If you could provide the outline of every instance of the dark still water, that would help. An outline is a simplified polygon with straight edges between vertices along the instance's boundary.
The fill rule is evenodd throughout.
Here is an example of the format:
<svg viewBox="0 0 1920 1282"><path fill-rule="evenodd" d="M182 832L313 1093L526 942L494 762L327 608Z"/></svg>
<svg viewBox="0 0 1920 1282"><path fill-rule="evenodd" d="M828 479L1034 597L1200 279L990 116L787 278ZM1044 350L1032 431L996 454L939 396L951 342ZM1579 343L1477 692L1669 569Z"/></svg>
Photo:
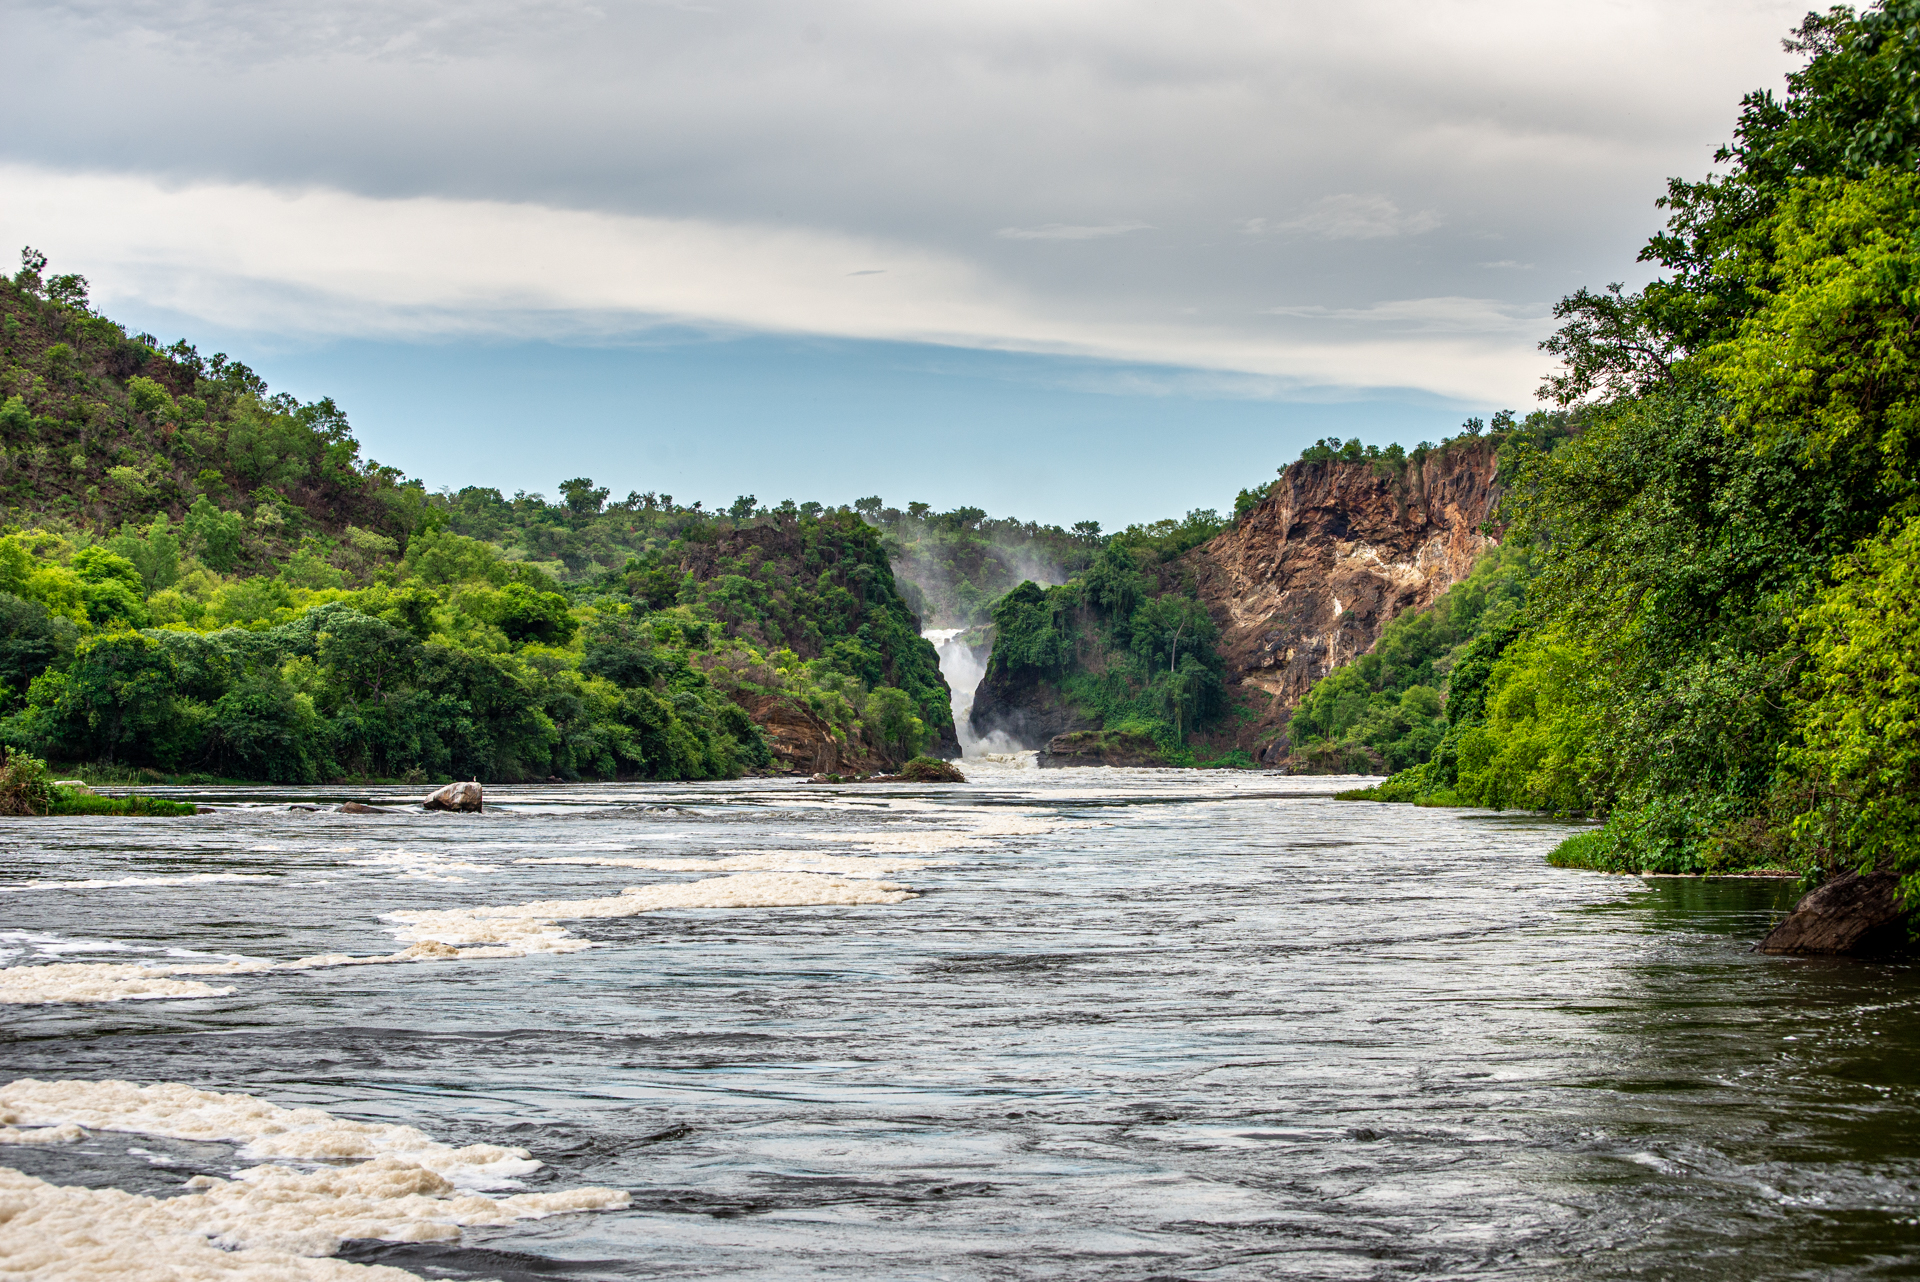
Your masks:
<svg viewBox="0 0 1920 1282"><path fill-rule="evenodd" d="M486 816L355 816L284 809L329 794L266 790L210 798L244 806L185 821L12 821L0 830L0 928L11 963L164 961L182 952L278 959L404 948L385 912L596 897L725 874L617 864L516 864L525 858L794 862L844 855L946 862L884 874L919 895L893 904L676 910L562 922L585 952L232 975L232 995L194 1000L0 1006L0 1082L23 1077L177 1082L422 1129L440 1141L525 1145L544 1163L527 1190L592 1184L631 1190L631 1208L467 1230L461 1244L349 1244L343 1257L453 1278L1094 1279L1315 1277L1814 1278L1920 1276L1920 975L1910 968L1760 958L1748 950L1794 895L1781 883L1644 881L1549 869L1541 858L1566 829L1511 817L1332 802L1338 781L1192 772L1046 771L972 762L966 787L894 789L765 784L490 789ZM78 1145L0 1145L0 1163L59 1182L165 1194L196 1169L223 1175L240 1164L226 1148L95 1131Z"/></svg>

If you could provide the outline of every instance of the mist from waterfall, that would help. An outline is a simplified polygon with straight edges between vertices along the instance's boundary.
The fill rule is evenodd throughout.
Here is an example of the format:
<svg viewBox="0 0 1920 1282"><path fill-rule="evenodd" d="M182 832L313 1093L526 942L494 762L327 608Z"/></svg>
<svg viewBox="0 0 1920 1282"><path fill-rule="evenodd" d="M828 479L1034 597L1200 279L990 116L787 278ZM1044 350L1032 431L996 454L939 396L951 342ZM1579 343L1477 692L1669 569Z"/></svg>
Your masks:
<svg viewBox="0 0 1920 1282"><path fill-rule="evenodd" d="M927 629L920 634L935 645L941 672L950 689L952 715L963 758L1019 754L1022 747L1003 731L995 731L983 737L975 735L970 721L975 692L985 674L986 664L973 647L960 640L968 629L962 628Z"/></svg>

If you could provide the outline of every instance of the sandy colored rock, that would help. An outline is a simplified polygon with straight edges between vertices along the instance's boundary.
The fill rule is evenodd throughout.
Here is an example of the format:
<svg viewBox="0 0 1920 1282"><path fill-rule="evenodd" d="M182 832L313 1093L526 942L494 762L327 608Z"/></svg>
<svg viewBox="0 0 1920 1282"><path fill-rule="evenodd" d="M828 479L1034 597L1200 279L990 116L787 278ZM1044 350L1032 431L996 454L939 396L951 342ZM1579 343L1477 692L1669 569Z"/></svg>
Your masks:
<svg viewBox="0 0 1920 1282"><path fill-rule="evenodd" d="M787 695L739 692L733 698L762 729L774 758L791 771L815 775L861 773L884 767L885 762L864 745L836 740L829 725L799 700Z"/></svg>
<svg viewBox="0 0 1920 1282"><path fill-rule="evenodd" d="M478 783L469 781L450 784L435 791L423 803L425 809L477 813L483 810L482 788Z"/></svg>

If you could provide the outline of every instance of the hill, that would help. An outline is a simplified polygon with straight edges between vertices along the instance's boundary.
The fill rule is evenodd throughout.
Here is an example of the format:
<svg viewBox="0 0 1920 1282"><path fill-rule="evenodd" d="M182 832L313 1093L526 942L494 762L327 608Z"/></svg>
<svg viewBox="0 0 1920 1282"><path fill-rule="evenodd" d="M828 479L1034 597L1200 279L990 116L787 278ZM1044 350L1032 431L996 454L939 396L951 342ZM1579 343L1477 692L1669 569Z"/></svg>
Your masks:
<svg viewBox="0 0 1920 1282"><path fill-rule="evenodd" d="M862 770L895 764L923 749L955 751L946 687L893 578L880 532L850 509L791 504L714 513L648 494L613 503L585 477L562 484L562 502L485 490L439 493L365 458L338 406L275 395L245 364L133 334L91 308L84 278L46 275L44 257L27 250L18 276L0 283L0 479L8 523L0 539L0 741L63 762L112 762L153 773L305 782L349 778L709 778L777 768Z"/></svg>

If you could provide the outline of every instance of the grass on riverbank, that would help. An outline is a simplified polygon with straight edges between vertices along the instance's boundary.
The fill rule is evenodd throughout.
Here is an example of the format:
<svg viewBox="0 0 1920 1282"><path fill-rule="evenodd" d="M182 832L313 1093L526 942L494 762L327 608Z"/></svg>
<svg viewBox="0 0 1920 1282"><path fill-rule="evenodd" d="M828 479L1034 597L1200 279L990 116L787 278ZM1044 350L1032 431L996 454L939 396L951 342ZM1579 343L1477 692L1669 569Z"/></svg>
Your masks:
<svg viewBox="0 0 1920 1282"><path fill-rule="evenodd" d="M95 816L172 817L196 814L199 810L195 804L137 795L122 797L108 797L76 789L55 787L46 810L40 813L51 816Z"/></svg>
<svg viewBox="0 0 1920 1282"><path fill-rule="evenodd" d="M0 759L0 816L115 816L170 817L195 814L199 808L193 803L168 801L144 796L106 797L95 794L86 786L63 786L53 781L45 761L9 748Z"/></svg>
<svg viewBox="0 0 1920 1282"><path fill-rule="evenodd" d="M1390 794L1384 784L1334 793L1335 800L1352 801L1366 801L1387 804L1412 804L1418 806L1450 808L1459 808L1464 805L1451 790L1443 790L1420 796Z"/></svg>

